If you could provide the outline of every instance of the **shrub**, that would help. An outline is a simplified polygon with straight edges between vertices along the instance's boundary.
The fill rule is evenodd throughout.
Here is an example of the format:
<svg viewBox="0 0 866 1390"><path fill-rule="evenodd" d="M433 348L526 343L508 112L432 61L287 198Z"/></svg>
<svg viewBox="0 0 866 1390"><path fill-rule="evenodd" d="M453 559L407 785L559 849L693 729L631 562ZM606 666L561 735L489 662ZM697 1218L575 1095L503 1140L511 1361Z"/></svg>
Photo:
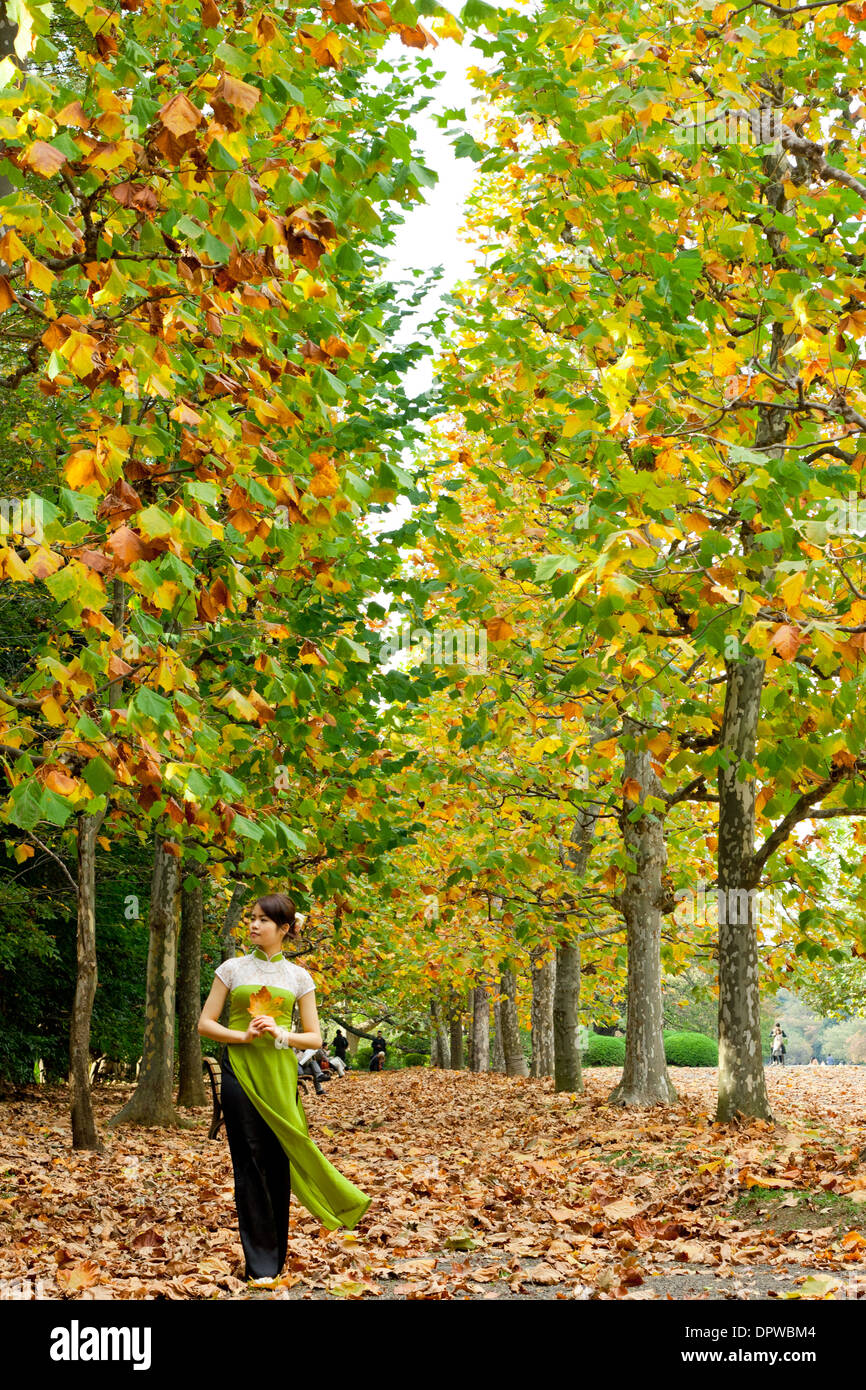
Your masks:
<svg viewBox="0 0 866 1390"><path fill-rule="evenodd" d="M672 1066L687 1067L718 1066L718 1046L715 1040L703 1034L691 1032L671 1032L664 1035L665 1055L667 1063Z"/></svg>
<svg viewBox="0 0 866 1390"><path fill-rule="evenodd" d="M587 1066L622 1066L625 1061L625 1040L622 1038L602 1036L591 1032L583 1056L583 1064Z"/></svg>
<svg viewBox="0 0 866 1390"><path fill-rule="evenodd" d="M429 1055L422 1053L406 1053L403 1057L404 1066L425 1066L429 1064Z"/></svg>
<svg viewBox="0 0 866 1390"><path fill-rule="evenodd" d="M372 1056L372 1045L368 1043L359 1045L352 1063L353 1069L360 1071L368 1070ZM405 1063L389 1052L386 1052L384 1069L389 1070L400 1069Z"/></svg>

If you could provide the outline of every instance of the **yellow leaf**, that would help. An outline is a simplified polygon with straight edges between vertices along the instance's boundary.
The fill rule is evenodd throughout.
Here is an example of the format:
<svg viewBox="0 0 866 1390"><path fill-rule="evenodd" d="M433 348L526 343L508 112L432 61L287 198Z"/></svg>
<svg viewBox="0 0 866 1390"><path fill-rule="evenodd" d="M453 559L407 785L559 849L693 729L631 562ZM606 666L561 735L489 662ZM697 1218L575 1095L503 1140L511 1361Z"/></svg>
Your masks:
<svg viewBox="0 0 866 1390"><path fill-rule="evenodd" d="M37 260L27 259L25 263L26 273L28 282L44 293L50 293L55 280L54 272Z"/></svg>
<svg viewBox="0 0 866 1390"><path fill-rule="evenodd" d="M272 996L267 986L263 986L250 997L248 1011L253 1018L266 1016L276 1019L282 1014L284 1000L279 997Z"/></svg>
<svg viewBox="0 0 866 1390"><path fill-rule="evenodd" d="M780 585L779 590L786 606L790 610L798 609L805 582L806 576L805 571L800 570L792 574Z"/></svg>
<svg viewBox="0 0 866 1390"><path fill-rule="evenodd" d="M50 724L55 727L65 724L65 719L64 712L54 696L49 696L42 701L40 711L41 716Z"/></svg>
<svg viewBox="0 0 866 1390"><path fill-rule="evenodd" d="M97 479L96 455L94 450L78 450L69 456L64 468L65 475L70 487L76 490L86 486Z"/></svg>
<svg viewBox="0 0 866 1390"><path fill-rule="evenodd" d="M797 33L793 30L780 29L764 46L765 52L781 56L796 58L799 50Z"/></svg>

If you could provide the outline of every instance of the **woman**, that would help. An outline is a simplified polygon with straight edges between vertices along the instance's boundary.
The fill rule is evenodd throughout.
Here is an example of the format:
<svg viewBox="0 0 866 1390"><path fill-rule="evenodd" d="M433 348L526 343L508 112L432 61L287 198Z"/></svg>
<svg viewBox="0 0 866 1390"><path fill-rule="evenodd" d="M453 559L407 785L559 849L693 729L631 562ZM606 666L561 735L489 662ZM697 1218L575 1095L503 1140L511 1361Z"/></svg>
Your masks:
<svg viewBox="0 0 866 1390"><path fill-rule="evenodd" d="M780 1065L784 1065L784 1060L786 1053L785 1040L787 1036L782 1029L780 1023L777 1022L774 1026L771 1043L772 1043L772 1063Z"/></svg>
<svg viewBox="0 0 866 1390"><path fill-rule="evenodd" d="M336 1169L310 1139L306 1117L298 1095L296 1049L318 1048L322 1041L312 976L282 954L285 939L298 936L303 919L287 896L278 892L255 901L250 921L251 954L225 961L219 966L199 1020L198 1033L227 1044L222 1057L221 1098L233 1167L236 1205L247 1279L258 1284L271 1283L281 1274L287 1251L291 1185L299 1201L329 1229L353 1228L367 1212L372 1200ZM232 994L228 1029L218 1021L229 990ZM296 998L303 1032L288 1031Z"/></svg>

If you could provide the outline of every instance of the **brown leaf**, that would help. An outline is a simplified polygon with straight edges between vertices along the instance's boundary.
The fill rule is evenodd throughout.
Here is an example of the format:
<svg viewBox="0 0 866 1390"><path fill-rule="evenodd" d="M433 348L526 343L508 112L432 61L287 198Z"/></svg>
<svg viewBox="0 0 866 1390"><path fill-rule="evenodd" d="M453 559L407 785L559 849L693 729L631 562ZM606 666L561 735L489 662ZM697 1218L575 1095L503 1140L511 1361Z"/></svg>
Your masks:
<svg viewBox="0 0 866 1390"><path fill-rule="evenodd" d="M180 137L196 130L203 121L202 113L184 94L179 93L164 104L158 112L159 119L164 127L175 137Z"/></svg>
<svg viewBox="0 0 866 1390"><path fill-rule="evenodd" d="M66 156L60 151L51 145L38 139L28 149L23 157L23 162L36 172L45 177L52 177L67 161Z"/></svg>
<svg viewBox="0 0 866 1390"><path fill-rule="evenodd" d="M106 541L106 547L126 566L139 559L145 558L149 551L136 531L124 525L115 530Z"/></svg>
<svg viewBox="0 0 866 1390"><path fill-rule="evenodd" d="M17 299L6 277L0 275L0 314L17 302Z"/></svg>
<svg viewBox="0 0 866 1390"><path fill-rule="evenodd" d="M232 106L247 112L251 111L259 101L261 94L259 90L254 86L223 73L214 95Z"/></svg>
<svg viewBox="0 0 866 1390"><path fill-rule="evenodd" d="M66 1292L73 1293L91 1287L98 1282L99 1274L99 1268L94 1261L88 1259L78 1264L65 1266L57 1271L56 1278L58 1285Z"/></svg>

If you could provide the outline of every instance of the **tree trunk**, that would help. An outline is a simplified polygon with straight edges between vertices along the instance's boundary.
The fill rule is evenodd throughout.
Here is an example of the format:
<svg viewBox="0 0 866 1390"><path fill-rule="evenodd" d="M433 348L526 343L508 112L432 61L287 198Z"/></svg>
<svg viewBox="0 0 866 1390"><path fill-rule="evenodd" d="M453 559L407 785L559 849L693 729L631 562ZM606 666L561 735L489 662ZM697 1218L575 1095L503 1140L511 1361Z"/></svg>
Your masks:
<svg viewBox="0 0 866 1390"><path fill-rule="evenodd" d="M487 1072L489 1067L490 1039L490 1004L487 984L479 984L472 991L471 1069L476 1072Z"/></svg>
<svg viewBox="0 0 866 1390"><path fill-rule="evenodd" d="M514 972L504 968L501 972L501 992L504 996L501 1005L501 1021L505 1071L507 1075L525 1077L530 1074L523 1051L519 1031L516 998L516 982Z"/></svg>
<svg viewBox="0 0 866 1390"><path fill-rule="evenodd" d="M446 1069L450 1067L450 1047L448 1035L442 1013L440 1002L435 996L431 996L430 1009L432 1026L437 1042L437 1059L434 1065Z"/></svg>
<svg viewBox="0 0 866 1390"><path fill-rule="evenodd" d="M203 1072L201 1038L196 1028L201 1011L201 947L204 906L204 891L202 879L196 875L194 885L190 890L183 889L181 899L181 927L178 965L177 1008L179 1076L177 1103L179 1107L205 1106L207 1102Z"/></svg>
<svg viewBox="0 0 866 1390"><path fill-rule="evenodd" d="M20 67L21 63L14 51L14 45L18 29L18 25L9 18L7 6L4 0L0 0L0 59L11 57L14 63ZM0 176L0 197L4 197L13 191L14 185L4 176ZM1 214L0 217L0 237L5 230ZM0 257L0 269L5 264Z"/></svg>
<svg viewBox="0 0 866 1390"><path fill-rule="evenodd" d="M556 958L547 944L536 948L531 952L532 984L531 1017L532 1047L530 1075L534 1077L552 1076L554 1072L554 1028L553 1017Z"/></svg>
<svg viewBox="0 0 866 1390"><path fill-rule="evenodd" d="M77 935L76 946L77 962L75 990L70 1025L70 1070L69 1075L72 1141L73 1149L102 1150L93 1113L90 1080L90 1042L92 1010L97 984L97 968L95 914L95 854L96 838L105 814L103 810L95 815L79 813L77 831Z"/></svg>
<svg viewBox="0 0 866 1390"><path fill-rule="evenodd" d="M554 1073L554 1091L580 1092L584 1089L581 1062L581 1037L579 1021L579 1005L581 982L581 957L579 944L562 943L557 949L553 1003Z"/></svg>
<svg viewBox="0 0 866 1390"><path fill-rule="evenodd" d="M221 963L237 956L236 943L233 933L241 918L247 891L245 884L235 883L232 895L224 916L220 934L221 954ZM228 1027L231 1005L230 996L227 996L219 1020L222 1026Z"/></svg>
<svg viewBox="0 0 866 1390"><path fill-rule="evenodd" d="M455 991L451 991L449 1017L450 1041L450 1055L451 1069L460 1070L464 1069L464 1039L463 1018L464 998Z"/></svg>
<svg viewBox="0 0 866 1390"><path fill-rule="evenodd" d="M156 1127L188 1126L175 1111L172 1098L174 1063L174 1029L177 953L180 860L168 851L160 838L156 843L150 907L144 1038L141 1067L137 1087L127 1104L110 1120L108 1124L134 1123Z"/></svg>
<svg viewBox="0 0 866 1390"><path fill-rule="evenodd" d="M720 744L717 873L719 903L719 1086L717 1120L725 1123L737 1115L772 1120L764 1073L760 1025L759 970L754 894L759 874L754 867L754 845L756 784L753 770L765 670L764 661L751 653L739 654L725 661L726 693ZM755 444L769 458L783 458L790 422L790 413L769 404L759 406ZM768 182L764 190L767 204L782 217L786 210L785 179L788 167L784 151L776 149L761 160ZM744 522L742 536L750 570L772 579L771 554L757 548L755 535ZM783 372L783 358L787 342L781 321L773 324L769 363L771 373ZM782 255L784 234L774 219L768 219L764 232L774 258ZM742 762L748 765L741 780L738 776Z"/></svg>
<svg viewBox="0 0 866 1390"><path fill-rule="evenodd" d="M573 938L557 944L553 1006L554 1061L554 1091L582 1092L583 1088L579 1011L581 984L581 959L579 939ZM567 846L560 843L559 852L560 862L573 871L575 878L580 879L586 872L598 817L597 805L590 804L580 808L575 818L571 839ZM598 742L605 731L597 725L593 727L592 742Z"/></svg>
<svg viewBox="0 0 866 1390"><path fill-rule="evenodd" d="M627 1106L644 1106L673 1103L678 1098L668 1076L664 1050L660 947L663 900L665 895L663 880L667 860L663 819L657 811L646 811L637 819L632 819L638 805L643 806L648 797L663 799L663 789L651 765L650 750L636 746L641 737L640 728L626 717L623 730L632 747L625 747L624 776L626 783L639 790L639 798L624 798L620 821L629 862L621 903L627 929L628 959L626 1056L622 1079L609 1098L609 1103Z"/></svg>
<svg viewBox="0 0 866 1390"><path fill-rule="evenodd" d="M502 1010L501 999L497 996L493 1001L494 1033L492 1042L490 1068L492 1072L505 1073L505 1058L502 1028Z"/></svg>
<svg viewBox="0 0 866 1390"><path fill-rule="evenodd" d="M764 662L754 656L726 663L727 683L721 743L728 756L728 767L719 767L718 874L719 921L719 1085L717 1119L725 1123L739 1114L752 1118L772 1119L766 1088L761 1037L758 953L752 863L754 855L755 783L751 773L741 780L736 777L741 760L753 763L764 675Z"/></svg>

